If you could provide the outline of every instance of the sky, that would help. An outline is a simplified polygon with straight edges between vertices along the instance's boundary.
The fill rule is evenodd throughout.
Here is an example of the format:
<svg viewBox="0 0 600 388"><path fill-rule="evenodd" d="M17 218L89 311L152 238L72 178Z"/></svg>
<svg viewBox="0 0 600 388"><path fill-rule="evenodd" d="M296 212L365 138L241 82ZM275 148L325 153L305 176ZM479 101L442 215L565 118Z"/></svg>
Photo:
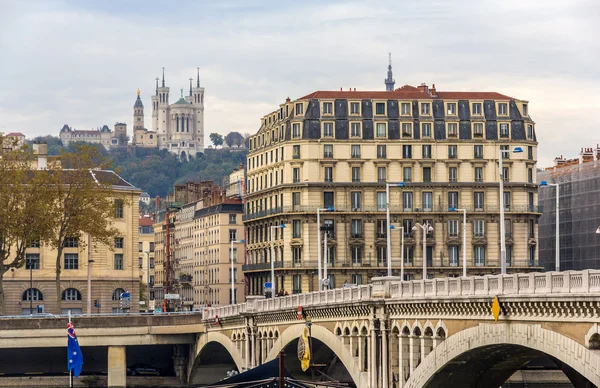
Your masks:
<svg viewBox="0 0 600 388"><path fill-rule="evenodd" d="M64 124L83 130L126 121L131 132L133 108L138 87L145 106L146 126L151 126L151 97L162 68L174 103L181 87L189 91L189 80L199 66L201 85L205 87L205 136L213 132L255 133L262 116L274 110L288 97L295 99L317 90L337 90L341 87L362 90L384 90L388 56L391 51L396 85L435 84L438 91L495 91L529 102L530 115L536 123L539 167L550 166L555 156L576 157L582 147L595 147L600 141L600 96L600 0L486 0L278 1L108 0L102 1L0 0L0 132L22 131L28 138L40 135L57 135Z"/></svg>

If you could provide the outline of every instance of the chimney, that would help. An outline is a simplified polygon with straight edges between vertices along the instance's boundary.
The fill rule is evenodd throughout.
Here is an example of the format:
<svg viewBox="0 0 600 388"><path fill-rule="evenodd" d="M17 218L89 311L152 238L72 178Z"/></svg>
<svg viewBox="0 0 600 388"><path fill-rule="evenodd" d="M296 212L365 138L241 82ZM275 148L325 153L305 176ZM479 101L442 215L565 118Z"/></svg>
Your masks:
<svg viewBox="0 0 600 388"><path fill-rule="evenodd" d="M289 103L291 101L289 97L286 98L286 103Z"/></svg>
<svg viewBox="0 0 600 388"><path fill-rule="evenodd" d="M158 210L160 206L160 196L157 195L155 199L155 212L158 212Z"/></svg>
<svg viewBox="0 0 600 388"><path fill-rule="evenodd" d="M37 169L39 170L46 169L47 165L47 144L45 143L39 143L35 142L33 145L33 151L36 156L37 154Z"/></svg>
<svg viewBox="0 0 600 388"><path fill-rule="evenodd" d="M342 87L340 87L340 91L343 91Z"/></svg>
<svg viewBox="0 0 600 388"><path fill-rule="evenodd" d="M435 84L432 84L432 88L430 89L430 93L432 96L436 96L436 91Z"/></svg>
<svg viewBox="0 0 600 388"><path fill-rule="evenodd" d="M354 88L353 91L356 91L356 88Z"/></svg>
<svg viewBox="0 0 600 388"><path fill-rule="evenodd" d="M429 93L429 91L428 86L424 83L422 83L419 87L420 90L425 93Z"/></svg>

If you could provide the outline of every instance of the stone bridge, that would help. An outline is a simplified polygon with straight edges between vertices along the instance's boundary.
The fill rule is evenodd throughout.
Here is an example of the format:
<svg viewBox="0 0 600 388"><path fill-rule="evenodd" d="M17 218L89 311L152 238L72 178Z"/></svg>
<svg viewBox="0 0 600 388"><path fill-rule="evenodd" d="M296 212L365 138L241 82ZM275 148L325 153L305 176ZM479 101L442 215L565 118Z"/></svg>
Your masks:
<svg viewBox="0 0 600 388"><path fill-rule="evenodd" d="M376 278L368 285L268 299L251 297L243 304L211 308L203 312L204 331L190 350L188 373L190 381L197 380L204 360L217 349L226 350L232 364L240 370L251 368L277 357L280 351L290 350L294 357L286 357L286 366L300 363L295 356L295 347L305 325L310 326L313 343L313 358L315 363L334 359L346 369L340 374L359 387L499 387L515 372L537 357L544 356L553 361L577 387L600 387L600 271L574 271L406 281L393 277ZM497 322L492 313L493 297L498 297L501 309ZM324 372L336 373L330 368Z"/></svg>

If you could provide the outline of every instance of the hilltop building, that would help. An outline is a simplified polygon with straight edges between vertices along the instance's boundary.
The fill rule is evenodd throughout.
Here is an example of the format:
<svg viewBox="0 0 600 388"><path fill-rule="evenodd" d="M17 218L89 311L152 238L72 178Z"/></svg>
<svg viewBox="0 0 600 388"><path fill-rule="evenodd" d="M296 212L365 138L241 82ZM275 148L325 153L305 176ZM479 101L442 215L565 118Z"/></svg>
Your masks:
<svg viewBox="0 0 600 388"><path fill-rule="evenodd" d="M25 135L19 132L14 132L3 134L0 131L0 135L2 138L2 150L8 150L22 148L25 143Z"/></svg>
<svg viewBox="0 0 600 388"><path fill-rule="evenodd" d="M127 125L124 123L115 123L113 131L106 125L95 130L77 130L72 128L65 124L61 130L59 135L60 139L65 147L68 147L71 142L85 142L97 144L100 144L108 150L118 147L122 147L127 145Z"/></svg>

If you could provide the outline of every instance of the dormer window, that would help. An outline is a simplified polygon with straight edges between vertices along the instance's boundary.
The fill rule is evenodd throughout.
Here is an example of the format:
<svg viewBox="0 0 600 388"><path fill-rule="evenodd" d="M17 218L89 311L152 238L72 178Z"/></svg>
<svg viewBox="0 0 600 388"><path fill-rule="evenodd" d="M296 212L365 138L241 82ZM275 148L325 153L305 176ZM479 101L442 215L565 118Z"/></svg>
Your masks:
<svg viewBox="0 0 600 388"><path fill-rule="evenodd" d="M456 103L448 103L447 106L447 114L450 115L456 115Z"/></svg>
<svg viewBox="0 0 600 388"><path fill-rule="evenodd" d="M473 126L473 133L474 137L483 137L483 123L474 123Z"/></svg>
<svg viewBox="0 0 600 388"><path fill-rule="evenodd" d="M297 103L295 107L295 114L298 115L303 115L303 104L301 103Z"/></svg>
<svg viewBox="0 0 600 388"><path fill-rule="evenodd" d="M430 104L428 103L422 103L421 106L421 115L430 115Z"/></svg>
<svg viewBox="0 0 600 388"><path fill-rule="evenodd" d="M360 106L358 102L351 102L350 105L350 113L354 115L356 115L360 114Z"/></svg>
<svg viewBox="0 0 600 388"><path fill-rule="evenodd" d="M295 138L299 138L300 136L300 125L299 123L296 123L292 124L292 137Z"/></svg>
<svg viewBox="0 0 600 388"><path fill-rule="evenodd" d="M508 107L507 103L499 103L498 106L499 115L507 115L508 113Z"/></svg>
<svg viewBox="0 0 600 388"><path fill-rule="evenodd" d="M376 115L385 115L385 103L381 102L377 102L379 103L376 103Z"/></svg>
<svg viewBox="0 0 600 388"><path fill-rule="evenodd" d="M528 106L527 104L523 104L523 116L528 116Z"/></svg>
<svg viewBox="0 0 600 388"><path fill-rule="evenodd" d="M401 103L401 114L404 115L409 115L411 114L410 103Z"/></svg>
<svg viewBox="0 0 600 388"><path fill-rule="evenodd" d="M451 137L457 137L458 135L458 124L456 123L448 123L448 136Z"/></svg>
<svg viewBox="0 0 600 388"><path fill-rule="evenodd" d="M323 137L333 137L333 123L324 123L323 126Z"/></svg>
<svg viewBox="0 0 600 388"><path fill-rule="evenodd" d="M331 115L332 113L332 103L330 102L324 102L323 105L323 114L326 114Z"/></svg>
<svg viewBox="0 0 600 388"><path fill-rule="evenodd" d="M481 115L482 113L482 104L480 103L473 103L472 108L472 114L475 115Z"/></svg>
<svg viewBox="0 0 600 388"><path fill-rule="evenodd" d="M509 137L509 124L507 123L502 123L498 126L500 126L500 137Z"/></svg>

